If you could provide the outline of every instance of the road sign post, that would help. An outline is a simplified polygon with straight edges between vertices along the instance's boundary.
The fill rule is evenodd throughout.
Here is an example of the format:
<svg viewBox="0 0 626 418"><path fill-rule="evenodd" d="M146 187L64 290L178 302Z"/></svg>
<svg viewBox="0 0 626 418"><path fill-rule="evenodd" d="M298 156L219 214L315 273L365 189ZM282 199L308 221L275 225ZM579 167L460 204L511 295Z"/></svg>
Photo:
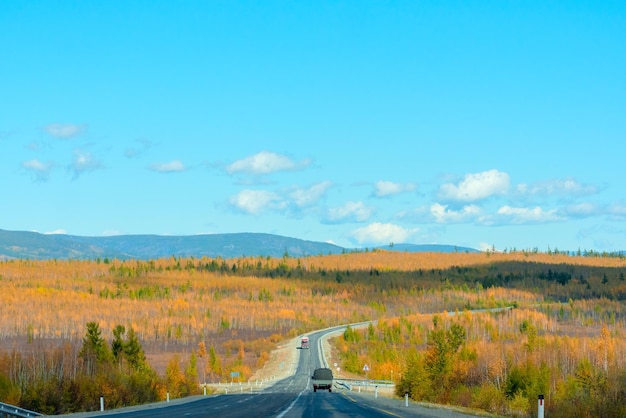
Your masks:
<svg viewBox="0 0 626 418"><path fill-rule="evenodd" d="M235 376L240 384L240 372L236 371L237 372L232 372L230 373L231 379L231 384L233 383Z"/></svg>
<svg viewBox="0 0 626 418"><path fill-rule="evenodd" d="M366 377L366 391L368 391L369 381L368 377L369 367L366 363L363 368L364 373L365 371Z"/></svg>

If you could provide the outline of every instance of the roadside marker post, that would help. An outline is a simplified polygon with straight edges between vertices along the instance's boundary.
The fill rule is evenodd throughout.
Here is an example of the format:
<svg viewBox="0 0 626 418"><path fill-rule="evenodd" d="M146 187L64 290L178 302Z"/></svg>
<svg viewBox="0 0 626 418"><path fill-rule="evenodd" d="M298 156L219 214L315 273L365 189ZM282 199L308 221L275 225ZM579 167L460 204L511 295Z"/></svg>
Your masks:
<svg viewBox="0 0 626 418"><path fill-rule="evenodd" d="M365 385L366 387L366 392L370 391L369 390L369 379L368 377L369 367L366 363L363 368L364 373L365 371L366 377Z"/></svg>
<svg viewBox="0 0 626 418"><path fill-rule="evenodd" d="M538 395L538 418L544 418L544 396L545 395L542 394Z"/></svg>

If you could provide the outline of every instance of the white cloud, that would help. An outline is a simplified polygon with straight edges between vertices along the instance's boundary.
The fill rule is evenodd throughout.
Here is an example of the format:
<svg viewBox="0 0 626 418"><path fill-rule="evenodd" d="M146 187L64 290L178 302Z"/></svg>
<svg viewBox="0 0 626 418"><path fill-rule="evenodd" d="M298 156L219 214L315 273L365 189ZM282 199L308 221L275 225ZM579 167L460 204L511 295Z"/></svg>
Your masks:
<svg viewBox="0 0 626 418"><path fill-rule="evenodd" d="M41 142L34 141L25 146L27 149L31 151L38 152L42 151L46 147L45 143Z"/></svg>
<svg viewBox="0 0 626 418"><path fill-rule="evenodd" d="M415 189L415 185L410 183L406 184L396 183L388 181L379 181L375 183L375 188L374 195L378 197L383 197L412 191Z"/></svg>
<svg viewBox="0 0 626 418"><path fill-rule="evenodd" d="M339 207L328 209L328 220L332 222L350 221L351 222L365 222L372 216L373 210L372 208L368 207L362 202L354 202L350 201Z"/></svg>
<svg viewBox="0 0 626 418"><path fill-rule="evenodd" d="M140 146L136 147L130 147L125 150L124 155L128 158L135 158L140 156L150 149L153 146L151 141L142 139L134 141Z"/></svg>
<svg viewBox="0 0 626 418"><path fill-rule="evenodd" d="M495 246L494 245L483 242L480 242L479 245L479 250L483 252L492 252L495 250Z"/></svg>
<svg viewBox="0 0 626 418"><path fill-rule="evenodd" d="M44 127L44 130L50 135L57 138L64 139L69 139L78 135L82 133L86 129L86 125L68 124L64 124L54 123L48 125Z"/></svg>
<svg viewBox="0 0 626 418"><path fill-rule="evenodd" d="M405 210L402 210L396 214L396 218L410 222L417 223L426 223L431 221L431 209L425 205Z"/></svg>
<svg viewBox="0 0 626 418"><path fill-rule="evenodd" d="M431 205L430 212L435 219L437 223L458 223L480 216L481 210L477 205L468 205L457 211L449 209L447 205L443 205L436 203Z"/></svg>
<svg viewBox="0 0 626 418"><path fill-rule="evenodd" d="M170 162L164 163L156 163L152 164L148 167L149 169L157 172L164 173L180 172L185 171L186 168L182 162L178 160L175 160Z"/></svg>
<svg viewBox="0 0 626 418"><path fill-rule="evenodd" d="M580 184L576 180L570 179L558 179L556 180L552 180L534 183L530 185L523 184L517 185L517 191L523 194L538 195L571 195L578 196L594 194L598 192L597 186Z"/></svg>
<svg viewBox="0 0 626 418"><path fill-rule="evenodd" d="M418 229L406 229L397 225L389 223L381 223L377 222L355 230L350 235L355 241L361 244L367 243L378 244L387 244L391 242L400 243L405 242L413 235L418 232Z"/></svg>
<svg viewBox="0 0 626 418"><path fill-rule="evenodd" d="M626 218L626 206L625 204L617 203L619 204L614 204L609 207L608 211L609 215L610 215L619 219L623 219Z"/></svg>
<svg viewBox="0 0 626 418"><path fill-rule="evenodd" d="M489 197L493 195L500 195L506 193L509 187L509 175L496 169L477 173L467 174L463 180L457 185L451 183L443 184L440 188L439 197L445 200L462 201L467 202L481 200Z"/></svg>
<svg viewBox="0 0 626 418"><path fill-rule="evenodd" d="M118 236L123 235L125 234L121 231L117 230L105 230L102 232L102 236Z"/></svg>
<svg viewBox="0 0 626 418"><path fill-rule="evenodd" d="M297 189L291 192L289 195L293 200L295 205L299 207L308 207L313 205L319 201L326 193L326 192L333 184L329 181L325 181L316 184L308 188Z"/></svg>
<svg viewBox="0 0 626 418"><path fill-rule="evenodd" d="M58 229L56 230L51 231L47 232L44 232L44 235L67 235L67 234L66 230L62 229Z"/></svg>
<svg viewBox="0 0 626 418"><path fill-rule="evenodd" d="M250 189L242 191L236 195L230 198L230 204L242 211L251 214L258 214L264 210L269 208L272 209L284 207L284 203L278 195L272 192L260 190L248 190Z"/></svg>
<svg viewBox="0 0 626 418"><path fill-rule="evenodd" d="M266 151L263 151L254 155L241 160L236 161L226 167L227 173L232 174L241 172L255 175L268 174L280 171L289 171L304 167L308 165L310 161L306 160L299 163L296 163L286 156Z"/></svg>
<svg viewBox="0 0 626 418"><path fill-rule="evenodd" d="M563 217L559 216L556 209L548 210L544 210L540 207L528 208L517 208L506 205L499 208L496 215L499 221L498 224L507 223L517 224L538 223L543 223L553 221L560 221L564 219Z"/></svg>
<svg viewBox="0 0 626 418"><path fill-rule="evenodd" d="M22 165L25 168L36 171L45 171L49 170L50 166L50 163L43 163L35 159L32 160L23 162Z"/></svg>
<svg viewBox="0 0 626 418"><path fill-rule="evenodd" d="M74 173L74 178L78 178L82 174L86 172L93 171L102 168L101 162L94 158L92 154L88 152L81 150L74 150L74 156L73 161L70 168Z"/></svg>
<svg viewBox="0 0 626 418"><path fill-rule="evenodd" d="M598 214L600 210L596 204L589 202L583 202L575 204L569 205L565 208L564 212L570 215L578 217L583 217L592 216Z"/></svg>
<svg viewBox="0 0 626 418"><path fill-rule="evenodd" d="M51 171L54 167L54 163L50 162L45 163L35 159L31 160L22 162L22 167L29 171L33 172L37 180L43 181L47 180Z"/></svg>

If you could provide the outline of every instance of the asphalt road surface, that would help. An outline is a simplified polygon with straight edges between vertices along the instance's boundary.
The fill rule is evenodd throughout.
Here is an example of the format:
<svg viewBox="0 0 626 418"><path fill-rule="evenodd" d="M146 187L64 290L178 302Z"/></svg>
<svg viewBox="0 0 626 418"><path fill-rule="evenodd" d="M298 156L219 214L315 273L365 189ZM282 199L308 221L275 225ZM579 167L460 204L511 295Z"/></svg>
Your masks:
<svg viewBox="0 0 626 418"><path fill-rule="evenodd" d="M315 368L323 367L320 349L319 338L329 331L319 331L309 335L311 348L299 350L300 354L298 366L295 374L276 383L263 391L251 393L236 393L195 397L175 401L100 412L72 414L66 416L81 417L158 418L185 417L196 418L231 418L272 417L279 418L322 417L326 418L361 417L373 418L384 417L455 418L463 418L472 416L443 409L432 409L421 407L411 403L407 408L403 400L375 397L371 394L361 394L336 388L332 392L324 391L313 392L310 378Z"/></svg>

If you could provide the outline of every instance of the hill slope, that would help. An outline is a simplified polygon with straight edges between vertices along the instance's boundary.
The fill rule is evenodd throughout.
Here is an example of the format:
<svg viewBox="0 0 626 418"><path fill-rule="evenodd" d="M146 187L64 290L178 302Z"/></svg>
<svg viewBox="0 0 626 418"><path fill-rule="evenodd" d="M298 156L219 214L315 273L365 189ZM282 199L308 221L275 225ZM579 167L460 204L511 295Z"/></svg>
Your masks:
<svg viewBox="0 0 626 418"><path fill-rule="evenodd" d="M105 237L89 237L66 235L51 235L22 231L8 231L0 229L0 259L94 259L98 258L139 259L150 259L168 257L216 257L231 258L243 256L259 256L282 257L285 253L297 257L312 255L336 254L352 250L328 243L310 241L264 233L241 233L180 236L140 235L125 235ZM428 251L443 252L473 252L477 250L452 246L414 245L410 244L396 244L392 246L378 247L381 249L412 252Z"/></svg>

